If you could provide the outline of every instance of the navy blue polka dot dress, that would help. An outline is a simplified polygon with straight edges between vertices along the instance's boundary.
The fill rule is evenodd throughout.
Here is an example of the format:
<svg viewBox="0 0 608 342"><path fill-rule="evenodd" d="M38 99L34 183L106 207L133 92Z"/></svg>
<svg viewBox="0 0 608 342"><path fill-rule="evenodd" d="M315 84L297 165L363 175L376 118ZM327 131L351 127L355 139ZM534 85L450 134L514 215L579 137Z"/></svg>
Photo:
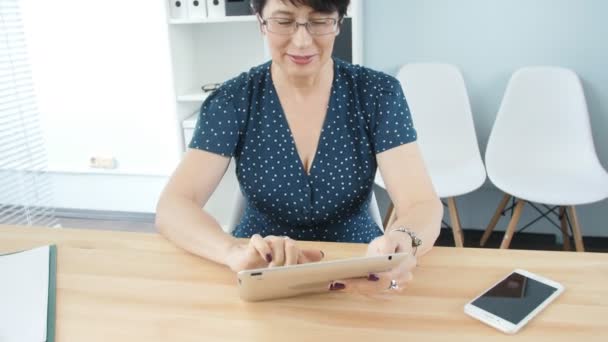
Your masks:
<svg viewBox="0 0 608 342"><path fill-rule="evenodd" d="M392 76L334 59L334 77L326 117L322 128L316 153L309 175L304 169L272 81L269 61L228 81L206 99L202 106L190 147L235 158L237 179L247 203L243 217L232 233L237 237L249 237L254 234L285 236L300 240L348 242L368 242L383 233L368 213L368 208L377 165L375 155L381 152L416 140L416 134L402 89L398 81Z"/></svg>

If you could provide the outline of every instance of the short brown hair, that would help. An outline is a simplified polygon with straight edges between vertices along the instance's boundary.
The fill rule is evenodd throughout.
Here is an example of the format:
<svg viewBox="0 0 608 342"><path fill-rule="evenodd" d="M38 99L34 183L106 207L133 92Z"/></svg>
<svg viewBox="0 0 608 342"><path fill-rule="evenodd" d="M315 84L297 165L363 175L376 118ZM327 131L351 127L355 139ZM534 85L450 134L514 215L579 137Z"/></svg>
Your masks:
<svg viewBox="0 0 608 342"><path fill-rule="evenodd" d="M302 6L306 6L310 7L314 10L321 13L327 13L338 12L340 19L344 17L350 2L350 0L280 0L285 3L288 2L292 4L297 7ZM266 4L267 0L251 0L251 7L254 13L261 16L261 14Z"/></svg>

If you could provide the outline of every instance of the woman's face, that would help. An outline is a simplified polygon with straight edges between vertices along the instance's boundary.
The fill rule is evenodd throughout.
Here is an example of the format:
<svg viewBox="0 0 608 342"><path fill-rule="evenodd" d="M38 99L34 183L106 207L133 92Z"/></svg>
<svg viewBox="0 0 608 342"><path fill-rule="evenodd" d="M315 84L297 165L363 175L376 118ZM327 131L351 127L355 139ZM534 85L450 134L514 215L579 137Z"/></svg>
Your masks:
<svg viewBox="0 0 608 342"><path fill-rule="evenodd" d="M334 43L337 33L332 33L321 35L311 35L304 26L298 26L296 32L289 35L270 32L267 26L263 26L262 31L266 36L273 63L277 64L289 77L305 77L317 75L325 64L330 61ZM295 6L288 1L274 0L268 0L262 12L262 19L266 20L270 18L283 19L280 23L284 24L294 20L299 23L329 18L338 19L338 13L320 13L307 6Z"/></svg>

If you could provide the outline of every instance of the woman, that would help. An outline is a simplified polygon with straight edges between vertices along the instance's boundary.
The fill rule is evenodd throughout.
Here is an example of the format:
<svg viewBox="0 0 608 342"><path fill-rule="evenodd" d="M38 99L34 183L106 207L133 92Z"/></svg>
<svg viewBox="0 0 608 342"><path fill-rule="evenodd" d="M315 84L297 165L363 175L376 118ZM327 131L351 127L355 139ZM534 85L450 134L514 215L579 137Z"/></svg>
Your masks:
<svg viewBox="0 0 608 342"><path fill-rule="evenodd" d="M159 231L185 250L230 267L233 271L320 261L324 256L323 251L299 249L296 240L359 242L369 243L367 254L371 256L396 252L427 253L438 236L443 209L433 189L415 141L416 135L401 87L396 78L359 66L354 66L330 57L349 0L252 0L252 7L257 16L271 52L271 61L256 67L225 83L203 103L189 150L169 181L158 203L156 221ZM231 235L225 233L215 219L201 209L211 195L227 169L231 157L235 157L239 184L247 202L244 215ZM415 262L407 262L391 271L364 279L333 282L329 290L367 291L401 287L411 280ZM379 168L395 207L396 219L383 234L367 211L377 166Z"/></svg>

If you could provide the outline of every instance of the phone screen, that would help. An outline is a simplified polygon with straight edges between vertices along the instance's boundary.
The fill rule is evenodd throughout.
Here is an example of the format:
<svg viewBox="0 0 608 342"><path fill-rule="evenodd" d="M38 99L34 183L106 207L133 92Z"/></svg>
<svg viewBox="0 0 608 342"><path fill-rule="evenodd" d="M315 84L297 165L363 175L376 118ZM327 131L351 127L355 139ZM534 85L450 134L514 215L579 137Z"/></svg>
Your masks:
<svg viewBox="0 0 608 342"><path fill-rule="evenodd" d="M512 323L516 325L538 306L555 292L558 289L530 278L518 273L513 273L471 303L480 308Z"/></svg>

